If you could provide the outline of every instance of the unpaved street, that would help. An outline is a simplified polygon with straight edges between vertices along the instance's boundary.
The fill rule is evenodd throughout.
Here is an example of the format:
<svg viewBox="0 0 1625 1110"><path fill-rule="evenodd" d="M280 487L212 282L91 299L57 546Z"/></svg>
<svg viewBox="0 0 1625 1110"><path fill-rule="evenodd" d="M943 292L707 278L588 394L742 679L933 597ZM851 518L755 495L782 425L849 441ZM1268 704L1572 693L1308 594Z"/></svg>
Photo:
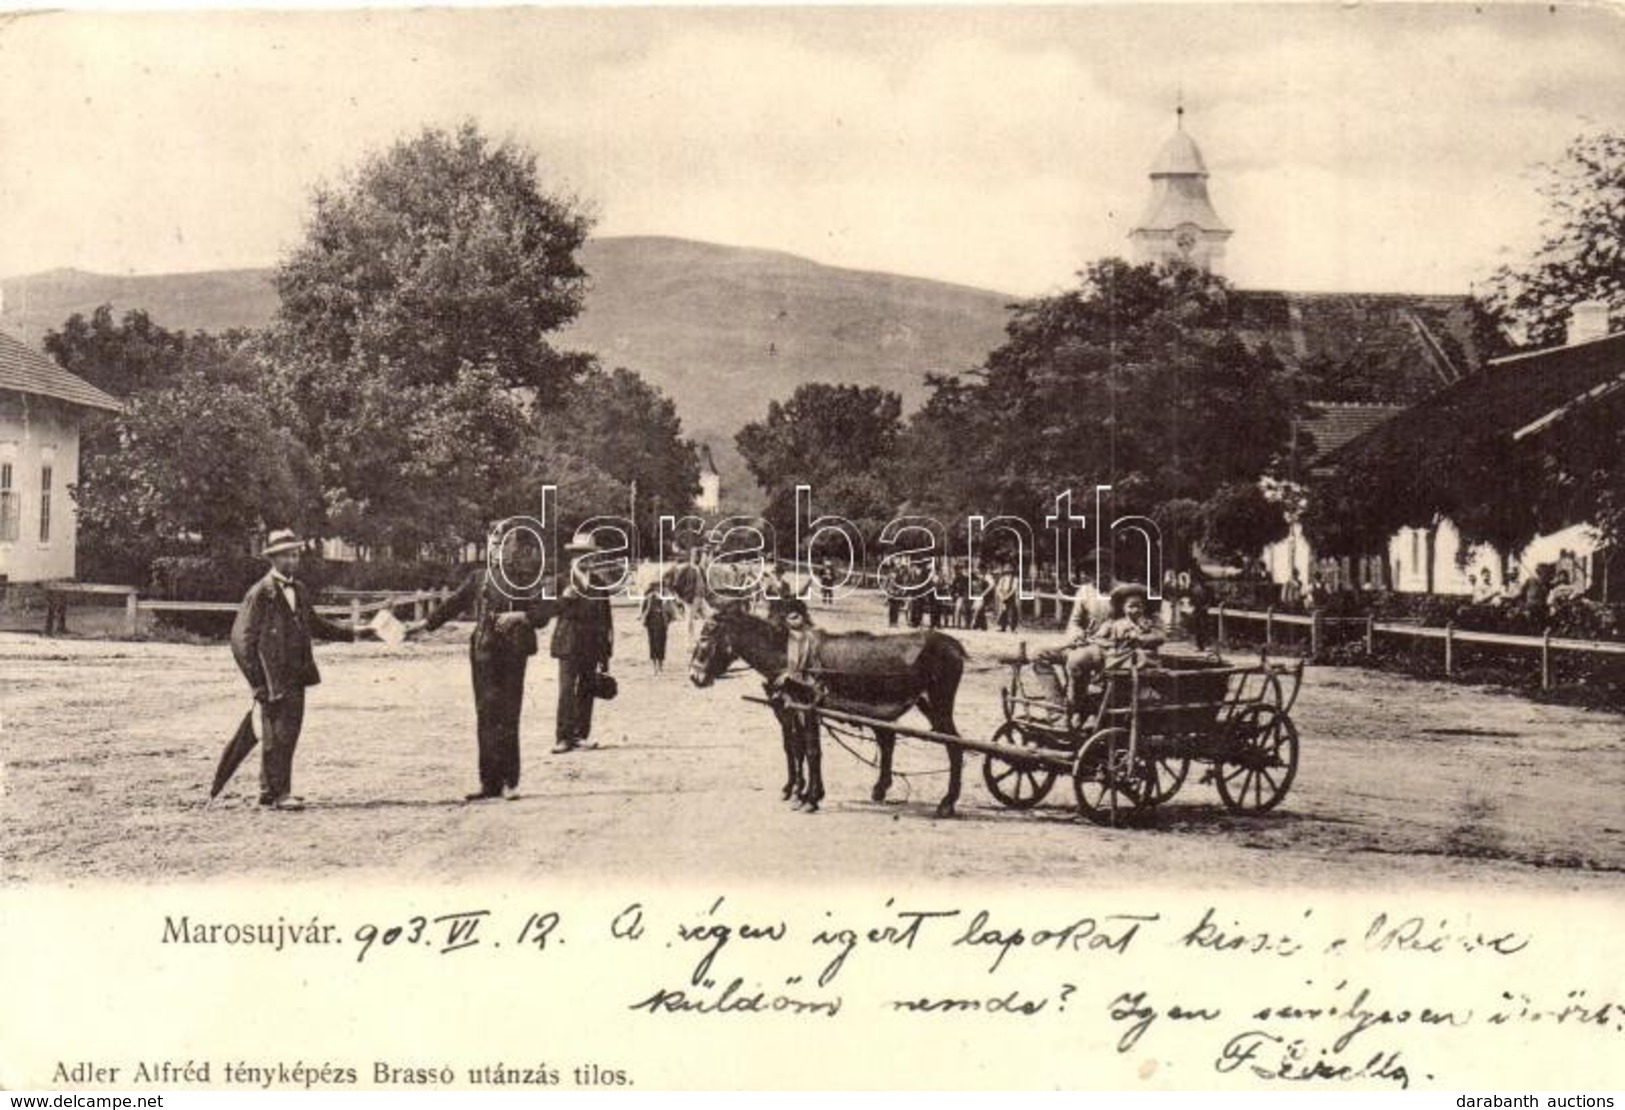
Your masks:
<svg viewBox="0 0 1625 1110"><path fill-rule="evenodd" d="M525 709L522 798L471 806L460 800L475 785L472 701L462 628L396 649L377 644L320 646L324 683L312 692L294 783L311 804L304 814L269 814L254 806L258 758L251 758L219 802L204 806L217 755L248 703L227 648L0 635L3 878L7 883L364 877L431 880L568 875L758 878L955 879L1078 887L1093 882L1220 886L1509 886L1552 891L1625 885L1625 718L1536 704L1506 694L1341 668L1311 668L1294 715L1304 742L1298 781L1278 812L1250 819L1225 814L1212 787L1192 782L1145 827L1112 831L1076 822L1065 782L1037 812L1005 812L985 792L978 755L968 757L960 818L938 822L931 813L945 783L943 752L920 742L901 740L894 800L881 806L868 801L873 771L829 741L824 748L829 796L823 812L808 816L779 801L784 766L770 712L740 699L760 686L744 672L701 691L687 682L685 628L674 626L668 672L652 677L631 608L617 608L617 671L622 696L599 709L598 751L550 755L555 676L546 652L532 661ZM957 633L972 653L958 712L962 732L986 737L998 722L999 653L1015 642L997 633ZM860 598L818 618L831 627L881 625L877 604Z"/></svg>

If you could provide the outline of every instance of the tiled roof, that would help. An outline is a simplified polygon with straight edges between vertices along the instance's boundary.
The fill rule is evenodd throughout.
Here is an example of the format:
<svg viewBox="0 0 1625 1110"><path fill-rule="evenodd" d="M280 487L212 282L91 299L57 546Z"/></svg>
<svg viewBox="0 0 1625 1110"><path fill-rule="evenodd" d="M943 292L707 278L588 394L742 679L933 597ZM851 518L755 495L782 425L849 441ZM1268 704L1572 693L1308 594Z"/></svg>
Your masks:
<svg viewBox="0 0 1625 1110"><path fill-rule="evenodd" d="M1364 375L1357 396L1336 398L1382 403L1412 403L1474 372L1483 360L1474 340L1470 304L1466 297L1398 294L1326 294L1249 290L1236 292L1232 308L1235 326L1249 344L1269 345L1284 362L1297 366L1325 358L1335 367L1358 367Z"/></svg>
<svg viewBox="0 0 1625 1110"><path fill-rule="evenodd" d="M0 389L47 397L83 407L117 411L123 407L117 399L67 371L51 359L5 333L0 331Z"/></svg>
<svg viewBox="0 0 1625 1110"><path fill-rule="evenodd" d="M1598 340L1495 360L1479 373L1440 392L1337 449L1333 461L1338 465L1355 464L1360 456L1389 444L1489 433L1510 438L1522 428L1598 388L1625 377L1625 333Z"/></svg>
<svg viewBox="0 0 1625 1110"><path fill-rule="evenodd" d="M1313 437L1312 459L1318 459L1331 454L1353 440L1369 432L1405 410L1403 405L1313 402L1314 416L1299 422L1299 431Z"/></svg>

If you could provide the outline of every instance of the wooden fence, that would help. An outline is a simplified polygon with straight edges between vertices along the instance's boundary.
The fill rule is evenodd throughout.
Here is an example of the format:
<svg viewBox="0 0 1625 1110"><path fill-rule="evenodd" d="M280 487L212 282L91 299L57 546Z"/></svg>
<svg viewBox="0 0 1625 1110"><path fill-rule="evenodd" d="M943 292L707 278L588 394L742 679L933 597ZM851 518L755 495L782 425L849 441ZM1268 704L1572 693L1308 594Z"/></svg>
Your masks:
<svg viewBox="0 0 1625 1110"><path fill-rule="evenodd" d="M1225 608L1220 606L1210 611L1216 622L1215 641L1222 649L1226 644L1227 622L1263 622L1265 651L1274 649L1276 628L1282 625L1308 627L1310 634L1309 655L1318 658L1326 643L1326 628L1332 624L1362 626L1365 651L1373 654L1377 635L1406 637L1439 641L1442 646L1445 675L1452 675L1456 667L1456 647L1461 644L1476 644L1539 651L1542 688L1549 689L1552 684L1552 661L1554 653L1565 652L1625 657L1625 643L1553 637L1549 628L1539 637L1457 629L1452 623L1441 627L1421 625L1413 621L1396 620L1380 621L1373 616L1340 617Z"/></svg>
<svg viewBox="0 0 1625 1110"><path fill-rule="evenodd" d="M124 601L126 635L139 635L143 613L235 613L240 605L236 602L183 601L142 598L137 588L129 586L76 583L54 583L46 586L46 635L65 630L65 611L67 599L72 596L121 596ZM314 609L323 616L347 618L357 626L384 608L393 611L410 607L413 619L421 619L432 605L448 597L451 591L439 589L412 591L362 591L332 590L323 595L341 600L314 605Z"/></svg>

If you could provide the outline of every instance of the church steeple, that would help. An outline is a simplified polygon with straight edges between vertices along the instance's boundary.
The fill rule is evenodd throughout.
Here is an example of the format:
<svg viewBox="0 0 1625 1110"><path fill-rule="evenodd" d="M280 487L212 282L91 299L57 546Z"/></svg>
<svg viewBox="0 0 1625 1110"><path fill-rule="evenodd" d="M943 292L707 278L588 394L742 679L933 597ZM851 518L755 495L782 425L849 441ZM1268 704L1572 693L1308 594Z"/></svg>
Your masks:
<svg viewBox="0 0 1625 1110"><path fill-rule="evenodd" d="M1208 172L1198 146L1183 129L1184 108L1181 95L1176 107L1176 130L1159 151L1151 166L1152 197L1144 214L1129 235L1138 262L1185 262L1215 273L1221 273L1226 241L1232 233L1213 209L1207 190Z"/></svg>

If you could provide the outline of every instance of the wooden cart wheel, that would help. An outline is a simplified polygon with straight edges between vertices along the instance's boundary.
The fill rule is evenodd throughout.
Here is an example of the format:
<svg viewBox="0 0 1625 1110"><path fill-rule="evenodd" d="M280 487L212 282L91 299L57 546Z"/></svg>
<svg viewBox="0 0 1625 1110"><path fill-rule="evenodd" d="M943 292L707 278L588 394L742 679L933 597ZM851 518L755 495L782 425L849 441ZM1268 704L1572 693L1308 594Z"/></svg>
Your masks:
<svg viewBox="0 0 1625 1110"><path fill-rule="evenodd" d="M1296 774L1299 755L1299 738L1290 716L1269 705L1247 706L1234 716L1228 724L1221 757L1214 762L1217 789L1226 808L1237 813L1264 813L1276 806L1286 795Z"/></svg>
<svg viewBox="0 0 1625 1110"><path fill-rule="evenodd" d="M1129 733L1124 728L1108 728L1095 733L1080 749L1073 763L1073 786L1080 812L1089 820L1099 825L1118 826L1144 805L1149 783L1148 762L1141 758L1138 768L1129 766Z"/></svg>
<svg viewBox="0 0 1625 1110"><path fill-rule="evenodd" d="M1020 810L1032 809L1050 793L1058 774L1057 769L1041 763L1025 761L1017 757L1008 759L990 754L984 758L983 775L989 792L1005 807ZM991 742L1029 748L1038 746L1023 727L1015 721L1006 721L993 734Z"/></svg>
<svg viewBox="0 0 1625 1110"><path fill-rule="evenodd" d="M1170 756L1150 761L1149 770L1148 792L1143 804L1147 806L1161 805L1174 797L1187 779L1191 762L1187 757Z"/></svg>

